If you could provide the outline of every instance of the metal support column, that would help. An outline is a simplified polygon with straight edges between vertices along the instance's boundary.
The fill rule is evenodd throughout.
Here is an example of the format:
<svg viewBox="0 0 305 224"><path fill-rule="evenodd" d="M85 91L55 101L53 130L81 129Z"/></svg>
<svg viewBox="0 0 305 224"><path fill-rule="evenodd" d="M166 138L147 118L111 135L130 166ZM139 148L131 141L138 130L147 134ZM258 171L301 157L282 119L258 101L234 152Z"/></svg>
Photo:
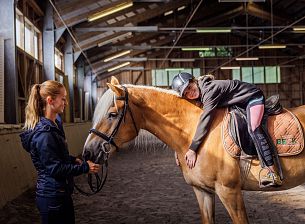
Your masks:
<svg viewBox="0 0 305 224"><path fill-rule="evenodd" d="M14 1L0 0L0 19L1 23L0 30L0 35L4 40L4 75L5 73L4 82L4 92L5 90L4 99L5 112L4 117L5 123L13 124L18 123L18 90L17 86L18 86L16 58L16 51L15 28L15 6Z"/></svg>
<svg viewBox="0 0 305 224"><path fill-rule="evenodd" d="M45 9L45 13L43 27L43 54L44 76L44 80L55 80L55 34L53 16L53 9L49 2L50 1L46 1Z"/></svg>
<svg viewBox="0 0 305 224"><path fill-rule="evenodd" d="M84 120L83 112L84 110L84 85L85 67L84 62L83 60L79 60L79 62L77 64L77 74L78 82L79 98L79 114L81 121Z"/></svg>
<svg viewBox="0 0 305 224"><path fill-rule="evenodd" d="M73 122L74 120L75 115L74 104L74 67L73 62L74 64L73 56L73 52L72 39L70 35L67 35L66 40L64 56L65 70L65 75L68 76L69 90L69 95L70 103L69 101L70 113L70 121Z"/></svg>

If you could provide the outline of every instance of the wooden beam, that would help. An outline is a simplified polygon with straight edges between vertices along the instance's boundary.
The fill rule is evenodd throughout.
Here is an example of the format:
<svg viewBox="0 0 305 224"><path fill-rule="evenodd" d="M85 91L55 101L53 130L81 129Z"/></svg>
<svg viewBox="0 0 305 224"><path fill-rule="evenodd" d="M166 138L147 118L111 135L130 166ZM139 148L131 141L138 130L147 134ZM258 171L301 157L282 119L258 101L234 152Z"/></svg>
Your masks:
<svg viewBox="0 0 305 224"><path fill-rule="evenodd" d="M144 11L146 12L140 13L136 15L121 21L120 21L107 26L109 27L114 26L122 26L129 23L133 24L143 22L155 17L161 15L170 10L172 10L184 5L188 4L190 2L187 0L180 0L176 2L174 6L171 2L166 4L162 4L158 10L154 9L148 9ZM103 41L103 39L108 39L108 37L106 37L102 39L98 38L105 35L100 33L102 32L88 32L88 34L80 36L78 36L78 40L84 40L80 42L81 47L85 49L89 49L96 46L98 43ZM96 24L91 24L90 22L90 25L96 26Z"/></svg>
<svg viewBox="0 0 305 224"><path fill-rule="evenodd" d="M36 2L35 0L25 0L33 9L39 16L44 16L44 13Z"/></svg>
<svg viewBox="0 0 305 224"><path fill-rule="evenodd" d="M271 21L271 13L267 11L268 10L254 3L249 3L251 4L248 4L247 8L249 15L250 15L266 20ZM277 10L277 14L276 16L273 12L273 20L274 24L277 24L284 25L288 23L290 19L288 19L289 17L284 14L286 13L281 12L280 14ZM279 16L280 15L282 16Z"/></svg>

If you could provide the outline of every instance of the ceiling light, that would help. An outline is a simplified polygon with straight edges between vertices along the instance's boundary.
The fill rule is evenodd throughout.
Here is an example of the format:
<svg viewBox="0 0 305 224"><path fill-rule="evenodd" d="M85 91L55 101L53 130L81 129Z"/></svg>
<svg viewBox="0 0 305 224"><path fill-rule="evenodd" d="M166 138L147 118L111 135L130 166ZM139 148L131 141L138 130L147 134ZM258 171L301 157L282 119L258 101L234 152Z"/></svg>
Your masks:
<svg viewBox="0 0 305 224"><path fill-rule="evenodd" d="M123 63L114 67L111 68L106 71L110 72L113 71L117 69L121 68L130 64L130 62L126 62L124 63Z"/></svg>
<svg viewBox="0 0 305 224"><path fill-rule="evenodd" d="M304 26L302 27L293 27L293 32L296 33L304 33L305 31L305 27Z"/></svg>
<svg viewBox="0 0 305 224"><path fill-rule="evenodd" d="M179 11L180 11L186 8L186 6L185 5L180 7L176 10Z"/></svg>
<svg viewBox="0 0 305 224"><path fill-rule="evenodd" d="M239 57L234 60L239 61L252 61L259 60L259 58L257 57Z"/></svg>
<svg viewBox="0 0 305 224"><path fill-rule="evenodd" d="M119 57L129 54L131 51L129 50L125 51L124 51L114 55L105 59L104 58L104 62L107 62Z"/></svg>
<svg viewBox="0 0 305 224"><path fill-rule="evenodd" d="M110 39L108 39L102 42L98 43L98 47L100 47L107 44L117 40L120 39L127 37L132 35L132 32L127 32L129 33L125 33L121 35L114 37Z"/></svg>
<svg viewBox="0 0 305 224"><path fill-rule="evenodd" d="M227 70L240 69L240 67L238 66L225 66L227 67L222 67L219 69L223 70Z"/></svg>
<svg viewBox="0 0 305 224"><path fill-rule="evenodd" d="M260 49L281 49L286 48L286 45L280 44L268 44L264 45L260 45L259 48Z"/></svg>
<svg viewBox="0 0 305 224"><path fill-rule="evenodd" d="M293 30L296 31L305 31L305 27L293 27Z"/></svg>
<svg viewBox="0 0 305 224"><path fill-rule="evenodd" d="M193 62L196 60L194 59L182 58L178 58L176 59L171 59L171 62Z"/></svg>
<svg viewBox="0 0 305 224"><path fill-rule="evenodd" d="M124 2L116 5L116 6L109 8L94 14L88 17L88 21L91 22L93 21L109 15L117 12L132 6L133 4L132 0L127 2Z"/></svg>
<svg viewBox="0 0 305 224"><path fill-rule="evenodd" d="M205 47L184 47L186 48L181 48L182 51L207 51L211 50L211 48Z"/></svg>
<svg viewBox="0 0 305 224"><path fill-rule="evenodd" d="M265 2L265 0L218 0L220 3L225 2L232 2L233 3L240 2L244 3L245 2Z"/></svg>
<svg viewBox="0 0 305 224"><path fill-rule="evenodd" d="M179 71L184 70L184 68L166 68L165 71Z"/></svg>
<svg viewBox="0 0 305 224"><path fill-rule="evenodd" d="M165 11L164 16L165 16L169 15L173 13L173 10L170 11L166 12Z"/></svg>
<svg viewBox="0 0 305 224"><path fill-rule="evenodd" d="M218 28L214 27L216 28L204 28L196 29L196 32L199 33L229 33L231 32L231 28Z"/></svg>

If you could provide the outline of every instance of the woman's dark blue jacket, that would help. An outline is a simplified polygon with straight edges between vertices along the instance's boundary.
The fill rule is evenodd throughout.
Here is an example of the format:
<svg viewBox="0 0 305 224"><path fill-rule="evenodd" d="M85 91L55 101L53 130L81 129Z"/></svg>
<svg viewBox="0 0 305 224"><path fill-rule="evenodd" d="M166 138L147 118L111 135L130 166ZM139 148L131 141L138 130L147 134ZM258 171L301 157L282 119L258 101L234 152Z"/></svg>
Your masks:
<svg viewBox="0 0 305 224"><path fill-rule="evenodd" d="M38 175L36 191L36 195L43 197L55 197L69 195L73 193L73 177L88 172L89 168L88 163L84 162L80 165L75 164L75 157L69 155L64 131L61 123L59 119L56 119L56 124L52 121L44 117L41 117L35 128L31 130L28 130L20 134L22 144L25 150L30 153L34 165L37 171Z"/></svg>

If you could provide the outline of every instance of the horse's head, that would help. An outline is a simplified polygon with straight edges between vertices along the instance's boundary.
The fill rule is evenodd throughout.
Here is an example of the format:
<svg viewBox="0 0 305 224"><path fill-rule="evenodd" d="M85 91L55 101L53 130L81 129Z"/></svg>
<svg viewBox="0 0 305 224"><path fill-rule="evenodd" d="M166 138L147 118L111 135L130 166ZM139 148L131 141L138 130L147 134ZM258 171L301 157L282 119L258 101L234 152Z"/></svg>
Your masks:
<svg viewBox="0 0 305 224"><path fill-rule="evenodd" d="M112 77L111 84L107 83L109 88L103 95L96 106L93 118L93 127L90 131L85 144L83 152L83 157L87 160L91 160L97 163L100 163L108 157L109 152L113 149L120 147L125 143L133 139L137 136L139 130L138 130L135 118L129 103L130 103L129 94L127 88L123 86L121 86L116 78Z"/></svg>

